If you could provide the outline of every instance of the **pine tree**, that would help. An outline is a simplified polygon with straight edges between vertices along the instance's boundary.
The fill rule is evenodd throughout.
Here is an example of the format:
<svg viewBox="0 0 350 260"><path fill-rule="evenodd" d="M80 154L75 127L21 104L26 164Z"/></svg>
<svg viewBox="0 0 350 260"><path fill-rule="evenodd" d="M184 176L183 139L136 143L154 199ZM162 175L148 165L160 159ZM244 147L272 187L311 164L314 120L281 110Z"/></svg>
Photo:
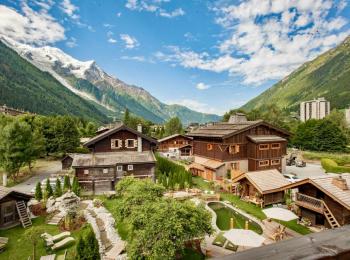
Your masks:
<svg viewBox="0 0 350 260"><path fill-rule="evenodd" d="M38 182L35 189L35 198L37 201L41 201L43 197L42 188L41 189L41 184L42 183Z"/></svg>
<svg viewBox="0 0 350 260"><path fill-rule="evenodd" d="M61 182L59 178L57 178L56 181L55 194L54 192L55 197L59 197L62 196L62 189Z"/></svg>
<svg viewBox="0 0 350 260"><path fill-rule="evenodd" d="M49 177L46 182L46 195L45 193L46 198L50 198L53 194L53 192L50 182Z"/></svg>
<svg viewBox="0 0 350 260"><path fill-rule="evenodd" d="M67 175L65 175L64 178L64 182L63 191L66 192L69 190L71 190L71 188L70 177Z"/></svg>
<svg viewBox="0 0 350 260"><path fill-rule="evenodd" d="M86 246L83 238L81 237L80 236L76 245L76 259L79 260L83 260L87 259L85 254L85 250Z"/></svg>
<svg viewBox="0 0 350 260"><path fill-rule="evenodd" d="M74 176L73 181L72 187L72 191L78 196L80 195L80 188L78 180L76 176Z"/></svg>
<svg viewBox="0 0 350 260"><path fill-rule="evenodd" d="M85 240L86 252L86 259L91 260L98 260L100 259L99 248L98 242L93 231L91 230L90 230Z"/></svg>

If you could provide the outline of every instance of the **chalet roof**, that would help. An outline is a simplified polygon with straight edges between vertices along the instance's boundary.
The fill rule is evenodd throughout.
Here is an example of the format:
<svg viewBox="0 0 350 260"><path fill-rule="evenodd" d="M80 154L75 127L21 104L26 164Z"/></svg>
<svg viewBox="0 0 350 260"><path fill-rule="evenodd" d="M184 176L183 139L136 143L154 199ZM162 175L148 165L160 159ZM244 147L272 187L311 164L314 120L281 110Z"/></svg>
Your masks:
<svg viewBox="0 0 350 260"><path fill-rule="evenodd" d="M247 135L248 139L249 139L255 143L275 142L287 142L287 140L286 139L279 136L273 135Z"/></svg>
<svg viewBox="0 0 350 260"><path fill-rule="evenodd" d="M250 129L259 125L265 125L269 127L273 128L287 135L291 135L290 134L289 132L271 125L267 123L262 120L259 120L255 121L248 121L233 123L215 123L212 125L207 125L209 126L199 128L187 134L188 136L197 137L206 137L227 138L233 135L235 135L244 131Z"/></svg>
<svg viewBox="0 0 350 260"><path fill-rule="evenodd" d="M13 189L2 186L0 186L0 200L1 200L10 194L13 193L21 196L28 197L28 201L32 196L31 195L17 191Z"/></svg>
<svg viewBox="0 0 350 260"><path fill-rule="evenodd" d="M255 171L244 173L234 179L233 178L233 182L237 182L245 178L249 180L252 184L260 193L265 194L266 194L279 191L284 189L284 186L288 185L289 183L278 170L274 169L268 169L270 170L256 171Z"/></svg>
<svg viewBox="0 0 350 260"><path fill-rule="evenodd" d="M199 163L193 163L188 167L192 168L196 168L200 170L204 170L204 168L214 169L215 170L223 166L224 164L225 163L216 160L208 159L209 160L204 160Z"/></svg>
<svg viewBox="0 0 350 260"><path fill-rule="evenodd" d="M304 179L294 183L289 184L286 188L295 188L301 185L308 183L312 184L314 186L325 193L326 194L345 207L350 210L350 189L346 190L343 190L338 187L332 183L334 177L337 177L337 175L329 175L325 176L313 177L305 179ZM348 186L349 188L350 186L350 174L341 174L342 178L347 181L346 182Z"/></svg>
<svg viewBox="0 0 350 260"><path fill-rule="evenodd" d="M156 161L155 157L152 151L136 152L138 151L128 151L124 152L112 152L84 154L75 154L72 164L72 168L89 167L94 167L113 166L123 164L132 164L151 163L155 163Z"/></svg>
<svg viewBox="0 0 350 260"><path fill-rule="evenodd" d="M346 259L346 256L349 255L350 249L350 225L339 228L331 229L302 236L263 246L231 254L221 257L213 258L216 260L248 260L252 259L267 260L277 260L284 259L288 260L297 259L303 260L330 259Z"/></svg>
<svg viewBox="0 0 350 260"><path fill-rule="evenodd" d="M145 134L139 132L133 129L128 127L125 125L121 123L122 124L117 125L113 128L98 135L90 139L88 142L84 143L84 146L89 146L119 131L124 130L131 132L147 140L152 143L156 143L158 142L154 139L145 135Z"/></svg>
<svg viewBox="0 0 350 260"><path fill-rule="evenodd" d="M192 139L194 138L181 134L173 134L175 135L171 135L161 139L158 139L158 143L160 143L171 139L177 137L183 137L189 139L193 140Z"/></svg>

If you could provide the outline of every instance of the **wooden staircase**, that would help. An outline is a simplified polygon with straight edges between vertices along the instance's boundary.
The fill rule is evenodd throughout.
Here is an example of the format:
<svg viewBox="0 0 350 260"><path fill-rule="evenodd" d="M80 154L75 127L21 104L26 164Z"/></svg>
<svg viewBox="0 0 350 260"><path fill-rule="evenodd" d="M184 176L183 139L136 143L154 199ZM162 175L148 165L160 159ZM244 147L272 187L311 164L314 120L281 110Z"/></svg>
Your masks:
<svg viewBox="0 0 350 260"><path fill-rule="evenodd" d="M340 227L340 226L339 222L338 222L329 208L325 202L323 200L324 210L324 214L332 229Z"/></svg>
<svg viewBox="0 0 350 260"><path fill-rule="evenodd" d="M33 225L30 218L28 214L27 208L24 202L25 201L17 201L16 204L17 211L19 216L23 227L26 228Z"/></svg>

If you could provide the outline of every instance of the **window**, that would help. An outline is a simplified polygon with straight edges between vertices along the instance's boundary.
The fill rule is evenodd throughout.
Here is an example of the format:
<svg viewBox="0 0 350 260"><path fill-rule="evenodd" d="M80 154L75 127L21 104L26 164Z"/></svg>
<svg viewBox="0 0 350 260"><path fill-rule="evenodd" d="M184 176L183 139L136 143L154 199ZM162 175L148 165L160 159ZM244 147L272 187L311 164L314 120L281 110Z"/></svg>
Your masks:
<svg viewBox="0 0 350 260"><path fill-rule="evenodd" d="M259 150L268 150L269 148L269 144L260 144L259 146Z"/></svg>
<svg viewBox="0 0 350 260"><path fill-rule="evenodd" d="M279 160L281 159L273 159L275 160L271 160L271 165L279 165L281 161Z"/></svg>
<svg viewBox="0 0 350 260"><path fill-rule="evenodd" d="M230 145L229 148L229 152L230 154L234 154L239 153L240 149L240 146L238 145Z"/></svg>
<svg viewBox="0 0 350 260"><path fill-rule="evenodd" d="M127 149L128 148L133 148L137 147L137 140L133 139L126 139L125 141Z"/></svg>
<svg viewBox="0 0 350 260"><path fill-rule="evenodd" d="M117 167L117 171L119 172L123 171L123 167L124 166L120 165L118 166Z"/></svg>
<svg viewBox="0 0 350 260"><path fill-rule="evenodd" d="M259 161L259 167L268 166L269 166L269 160L262 160L264 161Z"/></svg>
<svg viewBox="0 0 350 260"><path fill-rule="evenodd" d="M85 170L84 171L85 176L86 175L89 174L89 170L87 169Z"/></svg>
<svg viewBox="0 0 350 260"><path fill-rule="evenodd" d="M274 143L272 144L271 145L271 149L280 149L280 143Z"/></svg>
<svg viewBox="0 0 350 260"><path fill-rule="evenodd" d="M128 165L128 171L132 171L133 169L133 165Z"/></svg>
<svg viewBox="0 0 350 260"><path fill-rule="evenodd" d="M122 140L118 139L111 139L111 149L118 149L122 148Z"/></svg>
<svg viewBox="0 0 350 260"><path fill-rule="evenodd" d="M107 169L103 169L103 174L108 174L109 170Z"/></svg>
<svg viewBox="0 0 350 260"><path fill-rule="evenodd" d="M207 150L209 151L213 149L213 145L211 144L207 144Z"/></svg>

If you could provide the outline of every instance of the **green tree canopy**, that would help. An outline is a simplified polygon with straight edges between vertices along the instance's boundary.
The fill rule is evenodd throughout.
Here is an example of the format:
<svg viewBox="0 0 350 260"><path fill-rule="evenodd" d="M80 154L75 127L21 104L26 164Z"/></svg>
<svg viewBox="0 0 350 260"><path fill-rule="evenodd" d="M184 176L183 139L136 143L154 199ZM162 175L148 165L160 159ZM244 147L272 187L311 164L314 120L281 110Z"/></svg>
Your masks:
<svg viewBox="0 0 350 260"><path fill-rule="evenodd" d="M183 127L181 121L178 117L174 117L170 119L165 123L165 135L168 136L175 134L179 134L183 133Z"/></svg>

